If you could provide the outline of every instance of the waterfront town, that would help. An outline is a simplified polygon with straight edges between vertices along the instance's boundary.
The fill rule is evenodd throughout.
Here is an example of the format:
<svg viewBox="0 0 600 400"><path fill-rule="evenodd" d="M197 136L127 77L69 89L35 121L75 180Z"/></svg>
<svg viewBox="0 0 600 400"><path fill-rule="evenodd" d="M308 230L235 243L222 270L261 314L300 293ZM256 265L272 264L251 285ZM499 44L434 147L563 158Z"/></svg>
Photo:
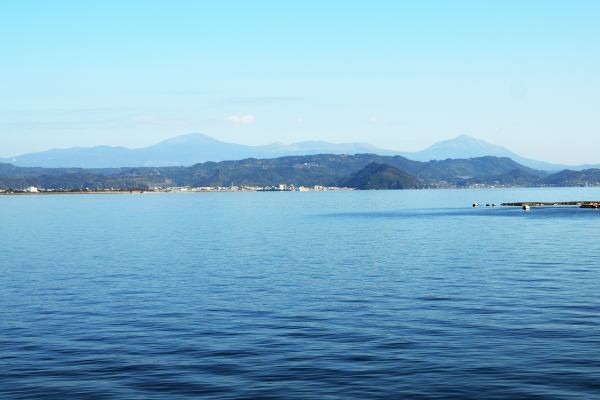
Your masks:
<svg viewBox="0 0 600 400"><path fill-rule="evenodd" d="M142 193L146 192L155 193L183 193L206 192L288 192L292 191L299 192L355 190L351 188L317 185L309 187L283 184L272 186L238 186L234 185L226 186L216 186L194 187L190 186L172 187L131 188L92 188L84 187L72 189L48 189L31 186L31 187L15 189L4 189L0 188L0 195L15 194L91 194L114 193Z"/></svg>

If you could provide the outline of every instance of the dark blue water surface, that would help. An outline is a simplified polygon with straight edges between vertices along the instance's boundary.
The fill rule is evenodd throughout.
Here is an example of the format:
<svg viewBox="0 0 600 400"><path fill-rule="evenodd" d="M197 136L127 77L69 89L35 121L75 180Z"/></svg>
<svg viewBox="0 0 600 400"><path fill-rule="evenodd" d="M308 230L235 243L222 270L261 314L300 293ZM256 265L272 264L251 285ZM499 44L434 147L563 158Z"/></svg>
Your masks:
<svg viewBox="0 0 600 400"><path fill-rule="evenodd" d="M542 208L525 212L517 208L470 208L471 202L600 200L599 189L497 190L370 191L366 192L251 193L16 196L0 196L0 398L240 398L582 398L600 398L600 211L571 208Z"/></svg>

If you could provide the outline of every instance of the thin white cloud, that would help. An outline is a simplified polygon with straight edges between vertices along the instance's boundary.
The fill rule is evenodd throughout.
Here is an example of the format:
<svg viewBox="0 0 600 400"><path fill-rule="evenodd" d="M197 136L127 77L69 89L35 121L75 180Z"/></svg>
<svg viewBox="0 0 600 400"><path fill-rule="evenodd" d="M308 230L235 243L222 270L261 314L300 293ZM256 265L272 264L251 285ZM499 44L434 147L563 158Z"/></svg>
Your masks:
<svg viewBox="0 0 600 400"><path fill-rule="evenodd" d="M231 115L226 118L226 121L234 124L243 125L249 125L254 123L256 119L253 115Z"/></svg>

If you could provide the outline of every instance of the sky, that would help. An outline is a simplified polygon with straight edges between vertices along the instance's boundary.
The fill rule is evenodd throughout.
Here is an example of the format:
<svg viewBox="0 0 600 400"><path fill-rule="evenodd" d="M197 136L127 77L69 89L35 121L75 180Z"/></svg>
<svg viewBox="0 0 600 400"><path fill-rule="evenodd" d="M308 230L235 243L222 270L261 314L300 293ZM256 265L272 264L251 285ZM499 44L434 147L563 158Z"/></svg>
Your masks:
<svg viewBox="0 0 600 400"><path fill-rule="evenodd" d="M308 140L325 140L335 142L366 142L381 147L405 151L418 151L437 141L465 134L507 147L524 156L555 162L576 164L600 162L600 23L600 1L510 1L397 1L177 1L137 1L22 0L0 2L0 158L53 148L100 145L142 147L181 134L200 132L221 140L253 145Z"/></svg>

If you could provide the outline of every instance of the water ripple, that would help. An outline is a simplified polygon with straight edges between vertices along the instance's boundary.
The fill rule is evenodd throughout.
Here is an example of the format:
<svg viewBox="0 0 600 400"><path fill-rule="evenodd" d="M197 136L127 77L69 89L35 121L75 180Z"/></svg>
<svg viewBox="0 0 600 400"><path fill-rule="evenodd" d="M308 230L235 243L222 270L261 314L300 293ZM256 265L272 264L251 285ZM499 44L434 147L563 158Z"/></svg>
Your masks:
<svg viewBox="0 0 600 400"><path fill-rule="evenodd" d="M0 238L4 244L0 257L0 366L0 397L60 399L259 398L271 399L340 398L478 398L495 399L600 398L600 245L593 239L600 226L599 214L577 209L542 208L526 213L517 209L426 208L419 205L452 202L465 205L478 196L509 196L504 191L417 191L389 193L336 193L319 196L155 196L128 198L40 197L38 206L5 200L0 212ZM523 198L547 192L517 192Z"/></svg>

